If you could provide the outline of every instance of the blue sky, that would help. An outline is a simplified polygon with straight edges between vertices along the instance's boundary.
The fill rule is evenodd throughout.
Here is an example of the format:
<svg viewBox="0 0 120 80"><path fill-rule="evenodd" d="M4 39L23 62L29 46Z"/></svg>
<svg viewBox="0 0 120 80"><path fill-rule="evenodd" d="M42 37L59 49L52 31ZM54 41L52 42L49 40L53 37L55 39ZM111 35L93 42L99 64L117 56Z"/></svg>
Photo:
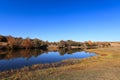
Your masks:
<svg viewBox="0 0 120 80"><path fill-rule="evenodd" d="M118 0L0 0L0 34L5 35L11 35L17 37L21 37L25 38L27 37L34 38L38 38L44 40L53 41L66 40L85 41L89 40L96 41L120 41L120 36L119 38L120 30L120 1Z"/></svg>

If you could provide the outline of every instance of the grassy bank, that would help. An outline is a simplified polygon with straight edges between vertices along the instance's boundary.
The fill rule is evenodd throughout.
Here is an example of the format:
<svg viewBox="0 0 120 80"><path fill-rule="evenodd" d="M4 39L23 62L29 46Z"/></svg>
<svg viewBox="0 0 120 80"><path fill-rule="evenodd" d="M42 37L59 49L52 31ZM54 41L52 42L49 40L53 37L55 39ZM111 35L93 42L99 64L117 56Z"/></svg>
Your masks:
<svg viewBox="0 0 120 80"><path fill-rule="evenodd" d="M120 75L119 77L120 71L120 48L118 47L114 47L110 48L106 48L92 49L86 51L93 52L94 52L98 54L98 56L95 56L90 58L79 60L72 60L73 62L75 61L76 63L77 64L70 65L66 65L59 67L54 67L46 69L38 69L30 71L21 71L9 76L0 78L2 80L120 80ZM69 63L69 60L68 61Z"/></svg>

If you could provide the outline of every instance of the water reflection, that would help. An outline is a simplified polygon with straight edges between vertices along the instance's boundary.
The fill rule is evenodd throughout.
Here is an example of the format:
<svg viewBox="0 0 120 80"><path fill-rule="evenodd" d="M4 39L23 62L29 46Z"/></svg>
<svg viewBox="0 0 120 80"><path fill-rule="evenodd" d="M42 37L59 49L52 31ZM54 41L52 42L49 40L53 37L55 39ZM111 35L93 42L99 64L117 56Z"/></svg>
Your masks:
<svg viewBox="0 0 120 80"><path fill-rule="evenodd" d="M70 49L72 50L64 49L60 49L58 50L22 50L6 51L0 51L0 71L3 71L12 69L16 69L21 68L25 66L31 66L35 64L41 64L52 63L62 61L62 60L75 58L77 59L90 57L93 56L94 56L97 54L85 52L78 49Z"/></svg>
<svg viewBox="0 0 120 80"><path fill-rule="evenodd" d="M21 57L29 59L29 58L33 56L36 57L39 55L39 56L45 53L52 52L59 52L59 53L61 56L67 54L71 54L77 52L81 52L81 50L79 49L70 49L72 50L65 49L51 50L39 50L35 49L37 50L17 50L5 51L1 50L0 53L0 60L5 59L10 59L17 58Z"/></svg>

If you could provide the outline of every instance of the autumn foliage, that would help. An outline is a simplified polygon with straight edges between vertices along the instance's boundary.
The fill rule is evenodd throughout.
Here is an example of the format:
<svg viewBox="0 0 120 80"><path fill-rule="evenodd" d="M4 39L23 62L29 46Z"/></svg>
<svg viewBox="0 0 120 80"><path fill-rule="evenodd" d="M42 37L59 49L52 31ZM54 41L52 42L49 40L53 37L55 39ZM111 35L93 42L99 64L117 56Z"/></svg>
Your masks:
<svg viewBox="0 0 120 80"><path fill-rule="evenodd" d="M3 42L7 44L5 48L8 49L36 49L43 48L47 47L47 45L44 41L37 39L32 39L28 38L24 39L20 37L18 38L17 38L10 36L4 36L0 35L0 44L1 42L0 47L4 46L3 45L2 46Z"/></svg>
<svg viewBox="0 0 120 80"><path fill-rule="evenodd" d="M49 47L65 48L68 49L73 48L88 49L98 48L109 47L110 45L110 43L108 42L96 42L88 41L82 42L78 42L70 40L65 41L63 40L62 40L58 42L53 42L43 41L39 39L35 38L36 39L32 39L28 38L24 39L20 37L19 38L10 36L4 36L0 35L0 49L6 48L7 49L47 49Z"/></svg>
<svg viewBox="0 0 120 80"><path fill-rule="evenodd" d="M26 49L29 49L33 47L33 42L28 38L27 38L23 40L21 44L22 47Z"/></svg>

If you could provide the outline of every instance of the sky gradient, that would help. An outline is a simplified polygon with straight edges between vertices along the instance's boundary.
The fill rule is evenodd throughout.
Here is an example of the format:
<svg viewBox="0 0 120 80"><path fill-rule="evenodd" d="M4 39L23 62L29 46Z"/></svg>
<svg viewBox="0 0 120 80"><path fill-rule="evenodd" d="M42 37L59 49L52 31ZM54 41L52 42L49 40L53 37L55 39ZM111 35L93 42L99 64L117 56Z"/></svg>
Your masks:
<svg viewBox="0 0 120 80"><path fill-rule="evenodd" d="M85 41L89 40L96 41L120 41L120 36L119 38L120 30L120 1L118 0L0 0L0 34L5 35L11 35L17 37L21 37L25 38L27 37L34 38L38 38L44 40L53 41L66 40Z"/></svg>

